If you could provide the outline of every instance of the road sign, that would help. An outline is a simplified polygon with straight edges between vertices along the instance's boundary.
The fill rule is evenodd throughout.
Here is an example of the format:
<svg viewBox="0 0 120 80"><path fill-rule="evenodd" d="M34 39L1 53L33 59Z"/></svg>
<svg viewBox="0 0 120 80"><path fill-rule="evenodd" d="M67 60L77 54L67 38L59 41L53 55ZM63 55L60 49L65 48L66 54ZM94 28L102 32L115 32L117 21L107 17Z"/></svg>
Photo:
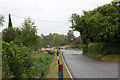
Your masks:
<svg viewBox="0 0 120 80"><path fill-rule="evenodd" d="M63 70L63 66L61 65L59 65L59 72L62 72Z"/></svg>
<svg viewBox="0 0 120 80"><path fill-rule="evenodd" d="M59 56L57 56L58 64L60 64L59 60Z"/></svg>
<svg viewBox="0 0 120 80"><path fill-rule="evenodd" d="M58 70L59 80L63 80L63 65L58 65Z"/></svg>
<svg viewBox="0 0 120 80"><path fill-rule="evenodd" d="M57 54L58 53L61 51L57 50Z"/></svg>
<svg viewBox="0 0 120 80"><path fill-rule="evenodd" d="M58 59L58 64L60 64L59 60Z"/></svg>
<svg viewBox="0 0 120 80"><path fill-rule="evenodd" d="M59 60L59 56L57 56L57 60Z"/></svg>

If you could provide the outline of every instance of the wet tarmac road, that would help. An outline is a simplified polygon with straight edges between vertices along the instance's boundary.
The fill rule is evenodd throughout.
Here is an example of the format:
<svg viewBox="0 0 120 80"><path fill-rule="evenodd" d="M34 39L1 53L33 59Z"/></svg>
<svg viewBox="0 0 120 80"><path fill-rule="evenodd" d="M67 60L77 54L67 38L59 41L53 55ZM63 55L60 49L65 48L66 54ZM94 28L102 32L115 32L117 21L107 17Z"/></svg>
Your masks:
<svg viewBox="0 0 120 80"><path fill-rule="evenodd" d="M64 50L63 51L62 49L64 58L69 70L70 70L71 75L72 73L73 78L118 78L118 63L116 62L104 62L94 59L88 57L84 55L82 55L82 51L65 50Z"/></svg>

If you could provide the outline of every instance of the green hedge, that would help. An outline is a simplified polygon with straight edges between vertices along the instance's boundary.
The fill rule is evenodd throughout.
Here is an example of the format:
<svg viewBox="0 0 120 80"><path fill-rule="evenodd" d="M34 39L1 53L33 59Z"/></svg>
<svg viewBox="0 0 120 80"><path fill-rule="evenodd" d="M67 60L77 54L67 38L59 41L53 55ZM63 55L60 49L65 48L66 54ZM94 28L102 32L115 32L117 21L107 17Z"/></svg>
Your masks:
<svg viewBox="0 0 120 80"><path fill-rule="evenodd" d="M83 51L86 55L86 53L91 54L100 54L104 55L111 54L120 54L120 44L118 43L89 43L88 46L86 45L83 46Z"/></svg>
<svg viewBox="0 0 120 80"><path fill-rule="evenodd" d="M103 51L103 44L99 43L89 43L88 46L88 54L101 54Z"/></svg>
<svg viewBox="0 0 120 80"><path fill-rule="evenodd" d="M88 53L88 45L83 45L83 52L84 54Z"/></svg>

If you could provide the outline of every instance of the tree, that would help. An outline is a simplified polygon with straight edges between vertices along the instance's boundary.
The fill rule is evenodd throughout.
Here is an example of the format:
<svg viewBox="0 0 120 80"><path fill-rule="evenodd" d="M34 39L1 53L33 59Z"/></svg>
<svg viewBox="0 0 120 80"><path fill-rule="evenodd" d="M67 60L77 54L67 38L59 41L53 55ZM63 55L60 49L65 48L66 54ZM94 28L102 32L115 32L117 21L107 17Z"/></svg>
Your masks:
<svg viewBox="0 0 120 80"><path fill-rule="evenodd" d="M74 35L74 31L73 30L69 30L67 34L69 35L67 37L70 43L71 42L74 40L75 36Z"/></svg>
<svg viewBox="0 0 120 80"><path fill-rule="evenodd" d="M43 46L43 39L39 36L37 34L37 38L35 42L36 46L35 44L35 50L41 49Z"/></svg>
<svg viewBox="0 0 120 80"><path fill-rule="evenodd" d="M26 18L28 19L25 19L24 23L22 24L23 28L22 26L21 30L19 34L20 34L20 36L16 36L18 37L13 41L19 45L21 45L21 44L29 48L31 48L32 46L33 50L37 50L41 48L42 46L42 41L41 37L37 35L37 30L35 25L35 21L34 23L30 18ZM19 32L19 30L17 31Z"/></svg>
<svg viewBox="0 0 120 80"><path fill-rule="evenodd" d="M21 31L21 35L19 39L21 40L20 44L21 43L26 46L29 47L31 47L35 45L34 41L37 39L36 34L37 34L36 31L37 33L36 26L34 24L36 23L32 22L33 21L29 18L25 19L24 23L22 25Z"/></svg>
<svg viewBox="0 0 120 80"><path fill-rule="evenodd" d="M17 34L16 30L18 29L13 28L12 25L10 14L9 13L9 17L8 28L7 28L3 30L2 29L3 36L2 34L2 39L6 42L10 43L12 41L16 38Z"/></svg>
<svg viewBox="0 0 120 80"><path fill-rule="evenodd" d="M14 28L7 28L3 30L2 33L3 33L2 38L4 41L9 43L15 39L17 35L17 34Z"/></svg>
<svg viewBox="0 0 120 80"><path fill-rule="evenodd" d="M89 11L83 11L83 15L79 16L78 14L73 14L71 17L71 21L72 19L74 23L72 27L70 28L74 28L72 29L79 31L81 35L83 43L86 44L93 42L102 42L117 43L115 42L119 43L120 42L119 38L120 40L120 26L119 28L120 23L118 22L119 20L118 16L119 14L117 8L118 7L114 5L114 3L110 4L106 4L97 8L93 9L95 10Z"/></svg>
<svg viewBox="0 0 120 80"><path fill-rule="evenodd" d="M51 42L52 44L53 37L54 35L50 33L49 35L45 36L43 34L41 35L43 40L44 46L45 47L47 47L47 45L51 45L49 46L52 47Z"/></svg>
<svg viewBox="0 0 120 80"><path fill-rule="evenodd" d="M73 45L74 48L82 48L82 40L80 36L76 38L72 45Z"/></svg>
<svg viewBox="0 0 120 80"><path fill-rule="evenodd" d="M9 13L9 19L8 28L11 27L12 27L11 15Z"/></svg>
<svg viewBox="0 0 120 80"><path fill-rule="evenodd" d="M52 41L52 45L55 46L61 45L59 46L66 46L64 45L68 44L68 40L66 35L55 34Z"/></svg>
<svg viewBox="0 0 120 80"><path fill-rule="evenodd" d="M4 24L3 23L4 21L5 23L4 18L1 14L0 16L0 26Z"/></svg>

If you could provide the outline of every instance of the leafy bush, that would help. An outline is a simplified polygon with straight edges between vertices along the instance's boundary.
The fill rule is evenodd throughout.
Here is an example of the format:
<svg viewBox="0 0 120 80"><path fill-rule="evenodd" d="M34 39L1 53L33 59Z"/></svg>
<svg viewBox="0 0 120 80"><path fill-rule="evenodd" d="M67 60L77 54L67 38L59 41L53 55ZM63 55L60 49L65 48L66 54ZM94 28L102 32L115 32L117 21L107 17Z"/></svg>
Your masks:
<svg viewBox="0 0 120 80"><path fill-rule="evenodd" d="M100 54L104 55L113 54L120 54L120 44L114 43L89 43L88 46L88 54L98 54L96 55Z"/></svg>
<svg viewBox="0 0 120 80"><path fill-rule="evenodd" d="M38 51L38 53L34 55L34 52L32 56L31 54L31 58L33 59L33 66L31 68L31 74L32 78L36 78L34 77L39 76L40 78L44 78L48 73L49 69L49 66L51 62L53 57L49 54L47 53L49 52L43 51L42 50L40 54Z"/></svg>
<svg viewBox="0 0 120 80"><path fill-rule="evenodd" d="M2 60L3 58L2 62L3 66L2 64L3 68L2 66L3 70L2 68L3 73L2 71L3 75L2 73L3 78L19 78L17 79L24 78L35 78L37 76L44 78L47 74L49 70L49 66L52 60L52 55L48 54L48 52L44 51L39 52L30 54L31 53L31 49L21 45L22 46L15 45L13 42L9 43L4 42L3 41L2 46L3 44L2 49L3 47L2 52ZM10 77L11 76L13 77Z"/></svg>
<svg viewBox="0 0 120 80"><path fill-rule="evenodd" d="M87 45L83 45L83 52L84 54L88 53L88 46Z"/></svg>
<svg viewBox="0 0 120 80"><path fill-rule="evenodd" d="M89 43L88 48L88 53L91 54L99 54L97 53L101 54L103 50L101 49L103 49L103 45L100 43Z"/></svg>
<svg viewBox="0 0 120 80"><path fill-rule="evenodd" d="M50 51L50 52L48 53L52 55L56 53L56 51Z"/></svg>
<svg viewBox="0 0 120 80"><path fill-rule="evenodd" d="M2 68L4 75L3 73L3 78L7 78L11 76L11 75L15 78L25 78L29 77L29 75L30 69L32 65L32 61L30 57L28 56L30 56L29 52L30 54L30 49L26 47L21 45L20 47L19 45L19 47L12 42L10 43L3 42L2 45L2 58L3 68L2 66L3 70Z"/></svg>

